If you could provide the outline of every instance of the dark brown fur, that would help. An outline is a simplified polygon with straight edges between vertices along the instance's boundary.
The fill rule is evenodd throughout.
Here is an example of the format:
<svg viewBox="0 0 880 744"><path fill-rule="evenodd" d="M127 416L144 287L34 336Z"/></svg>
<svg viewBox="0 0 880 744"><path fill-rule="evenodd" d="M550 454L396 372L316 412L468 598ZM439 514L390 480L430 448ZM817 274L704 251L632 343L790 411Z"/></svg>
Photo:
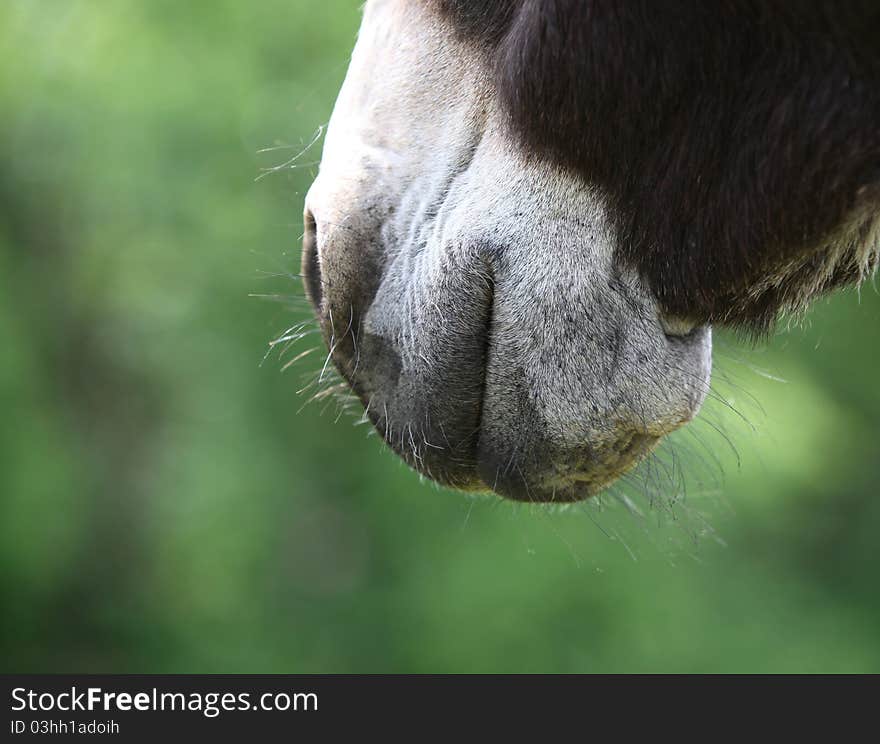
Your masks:
<svg viewBox="0 0 880 744"><path fill-rule="evenodd" d="M880 209L880 4L876 0L787 2L747 0L661 2L646 0L430 0L487 58L515 134L532 155L559 163L603 190L615 216L620 259L636 266L667 312L699 322L723 323L758 331L766 329L782 310L802 307L814 294L860 280L867 266L863 242ZM850 233L846 249L835 261L828 257L844 231Z"/></svg>

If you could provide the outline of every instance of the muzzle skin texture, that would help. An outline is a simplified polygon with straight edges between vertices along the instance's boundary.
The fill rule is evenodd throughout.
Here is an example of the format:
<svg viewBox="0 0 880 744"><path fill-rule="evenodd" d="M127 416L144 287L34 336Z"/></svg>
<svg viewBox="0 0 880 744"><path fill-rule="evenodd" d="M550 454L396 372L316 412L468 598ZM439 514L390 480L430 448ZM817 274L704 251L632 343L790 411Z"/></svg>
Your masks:
<svg viewBox="0 0 880 744"><path fill-rule="evenodd" d="M696 416L708 387L711 363L711 330L662 315L650 291L616 259L613 233L602 195L576 176L524 154L512 138L479 58L459 47L462 43L418 2L370 2L348 74L329 125L320 173L307 197L303 274L334 364L361 399L372 422L391 447L421 473L445 485L466 490L491 490L516 500L565 502L589 497L633 466L660 438Z"/></svg>

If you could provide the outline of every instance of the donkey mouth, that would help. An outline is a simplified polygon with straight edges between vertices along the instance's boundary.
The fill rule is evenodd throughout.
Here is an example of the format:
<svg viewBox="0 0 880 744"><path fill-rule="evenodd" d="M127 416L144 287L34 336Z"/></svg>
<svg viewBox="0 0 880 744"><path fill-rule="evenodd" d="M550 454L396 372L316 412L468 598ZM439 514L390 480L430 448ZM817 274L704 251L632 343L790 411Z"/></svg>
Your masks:
<svg viewBox="0 0 880 744"><path fill-rule="evenodd" d="M386 340L363 331L356 346L360 349L359 369L353 369L351 360L334 351L333 361L364 405L366 415L391 449L416 471L442 485L464 491L490 491L512 500L527 502L573 502L592 497L626 472L652 450L661 437L643 432L626 432L604 442L583 442L573 448L542 436L535 412L526 410L527 401L518 401L522 411L519 429L510 429L499 439L492 425L483 421L486 398L498 397L496 391L486 388L487 362L492 350L489 319L483 357L466 367L458 367L454 380L441 376L410 375L402 366L400 353Z"/></svg>
<svg viewBox="0 0 880 744"><path fill-rule="evenodd" d="M651 356L638 346L643 318L616 321L620 326L610 339L591 330L588 323L566 322L566 312L583 319L608 297L580 303L547 298L533 301L530 311L536 318L522 319L522 288L496 269L492 255L483 248L444 253L445 262L439 265L419 256L388 271L373 288L324 280L324 267L307 241L302 261L307 292L313 303L334 365L363 404L367 417L392 450L419 473L443 485L466 491L492 491L512 500L538 502L573 502L593 496L636 464L664 434L691 418L703 399L694 390L685 404L663 419L632 408L636 396L626 388L637 364L649 365ZM702 350L709 337L706 329L695 329L679 345ZM666 356L678 352L655 321ZM617 299L612 315L620 315L628 301ZM608 346L617 346L609 359L601 358Z"/></svg>

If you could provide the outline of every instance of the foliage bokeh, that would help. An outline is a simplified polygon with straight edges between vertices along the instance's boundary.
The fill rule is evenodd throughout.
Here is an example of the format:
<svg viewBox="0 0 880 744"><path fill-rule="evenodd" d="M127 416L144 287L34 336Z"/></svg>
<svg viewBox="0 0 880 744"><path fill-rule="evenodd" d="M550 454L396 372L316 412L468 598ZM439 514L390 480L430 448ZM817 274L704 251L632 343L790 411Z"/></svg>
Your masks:
<svg viewBox="0 0 880 744"><path fill-rule="evenodd" d="M319 157L319 142L291 167L283 167L327 121L358 26L358 4L345 0L184 3L9 0L0 6L0 402L0 652L5 671L220 672L531 671L880 671L879 531L880 527L880 387L877 383L880 299L873 285L819 302L806 319L755 348L729 337L719 338L716 381L705 415L630 482L602 500L555 511L464 496L421 482L335 403L295 393L321 369L322 351L284 372L277 352L262 362L269 340L307 315L297 277L302 201Z"/></svg>

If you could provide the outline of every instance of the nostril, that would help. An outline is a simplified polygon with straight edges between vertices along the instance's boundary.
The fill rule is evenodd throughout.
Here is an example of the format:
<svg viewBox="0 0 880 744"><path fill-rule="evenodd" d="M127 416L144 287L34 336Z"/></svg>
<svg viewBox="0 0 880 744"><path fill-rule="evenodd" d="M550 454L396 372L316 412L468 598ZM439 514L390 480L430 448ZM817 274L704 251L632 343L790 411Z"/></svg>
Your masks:
<svg viewBox="0 0 880 744"><path fill-rule="evenodd" d="M302 274L307 295L316 309L320 309L323 293L323 287L319 257L317 229L316 222L311 211L307 209L304 216L304 227L302 257Z"/></svg>

